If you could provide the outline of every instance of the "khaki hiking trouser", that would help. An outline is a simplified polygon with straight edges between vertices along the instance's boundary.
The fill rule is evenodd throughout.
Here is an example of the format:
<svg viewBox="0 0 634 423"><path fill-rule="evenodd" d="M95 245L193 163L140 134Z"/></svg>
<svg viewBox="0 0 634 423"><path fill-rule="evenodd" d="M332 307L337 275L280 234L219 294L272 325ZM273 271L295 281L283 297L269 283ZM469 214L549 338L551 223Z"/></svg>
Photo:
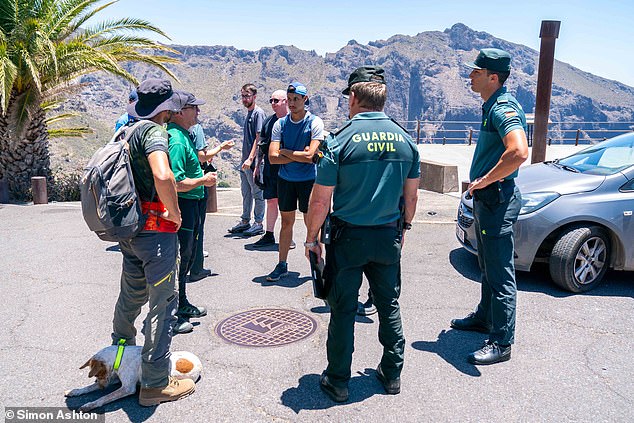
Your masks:
<svg viewBox="0 0 634 423"><path fill-rule="evenodd" d="M146 337L142 351L141 387L165 387L168 383L170 360L170 347L172 335L172 326L176 320L175 313L177 308L176 281L176 271L178 250L177 233L143 232L134 238L119 243L123 258L123 266L121 278L121 289L114 313L112 339L115 344L120 339L125 339L128 345L135 345L136 328L134 324L141 311L142 306L149 301L149 312L144 321L142 332Z"/></svg>

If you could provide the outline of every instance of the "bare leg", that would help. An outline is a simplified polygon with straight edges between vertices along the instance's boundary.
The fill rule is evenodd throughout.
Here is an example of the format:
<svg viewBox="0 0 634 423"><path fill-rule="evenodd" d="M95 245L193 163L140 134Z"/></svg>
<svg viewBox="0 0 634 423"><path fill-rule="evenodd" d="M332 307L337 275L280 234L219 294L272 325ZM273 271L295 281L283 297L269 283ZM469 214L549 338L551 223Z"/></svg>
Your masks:
<svg viewBox="0 0 634 423"><path fill-rule="evenodd" d="M279 261L282 262L282 261L287 262L288 253L293 235L293 227L295 220L295 211L286 212L282 211L281 214L282 225L281 227L279 245Z"/></svg>
<svg viewBox="0 0 634 423"><path fill-rule="evenodd" d="M272 199L267 199L266 224L266 232L274 232L275 227L275 223L279 214L278 201L277 197Z"/></svg>

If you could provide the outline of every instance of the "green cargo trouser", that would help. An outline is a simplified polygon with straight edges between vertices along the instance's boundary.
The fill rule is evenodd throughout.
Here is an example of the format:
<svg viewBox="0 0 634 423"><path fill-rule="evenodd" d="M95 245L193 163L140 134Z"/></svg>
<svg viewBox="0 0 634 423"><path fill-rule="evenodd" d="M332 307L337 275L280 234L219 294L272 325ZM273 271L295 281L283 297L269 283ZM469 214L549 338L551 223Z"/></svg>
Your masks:
<svg viewBox="0 0 634 423"><path fill-rule="evenodd" d="M476 317L492 326L489 341L503 345L509 345L514 343L516 316L516 285L514 263L514 244L513 225L517 220L521 206L521 195L519 190L512 181L501 183L475 192L474 203L474 214L479 266L481 270L481 299L476 311Z"/></svg>
<svg viewBox="0 0 634 423"><path fill-rule="evenodd" d="M327 247L327 273L333 284L327 299L331 309L327 346L328 367L325 372L334 386L346 388L351 375L352 354L354 350L354 327L359 291L362 281L362 273L367 277L379 317L379 340L383 347L381 366L386 377L392 379L399 377L403 366L405 340L403 334L398 298L400 297L401 279L400 268L401 244L398 230L394 227L372 229L355 227L343 229L341 235Z"/></svg>
<svg viewBox="0 0 634 423"><path fill-rule="evenodd" d="M125 339L128 345L135 345L136 329L134 323L141 311L142 306L149 301L149 312L144 322L142 333L146 336L142 352L141 387L162 387L168 384L170 348L172 333L171 328L176 319L177 297L175 287L178 246L176 233L143 232L129 241L120 242L120 248L123 255L123 266L121 278L121 289L114 313L112 339L114 344L120 339Z"/></svg>

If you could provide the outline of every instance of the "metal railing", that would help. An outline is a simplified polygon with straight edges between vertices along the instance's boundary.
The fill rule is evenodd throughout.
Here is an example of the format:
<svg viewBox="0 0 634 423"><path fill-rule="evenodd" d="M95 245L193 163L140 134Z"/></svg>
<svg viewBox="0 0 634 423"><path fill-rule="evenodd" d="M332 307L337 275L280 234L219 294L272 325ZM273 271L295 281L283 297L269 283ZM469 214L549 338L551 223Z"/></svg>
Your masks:
<svg viewBox="0 0 634 423"><path fill-rule="evenodd" d="M430 120L409 120L397 122L407 130L417 144L471 144L476 142L478 138L480 125L480 121L452 121ZM634 122L597 122L575 121L562 121L560 122L550 122L548 126L548 145L557 144L577 145L582 144L593 144L621 134L634 131ZM527 134L529 145L532 145L533 137L533 123L529 121ZM343 123L332 121L334 125Z"/></svg>

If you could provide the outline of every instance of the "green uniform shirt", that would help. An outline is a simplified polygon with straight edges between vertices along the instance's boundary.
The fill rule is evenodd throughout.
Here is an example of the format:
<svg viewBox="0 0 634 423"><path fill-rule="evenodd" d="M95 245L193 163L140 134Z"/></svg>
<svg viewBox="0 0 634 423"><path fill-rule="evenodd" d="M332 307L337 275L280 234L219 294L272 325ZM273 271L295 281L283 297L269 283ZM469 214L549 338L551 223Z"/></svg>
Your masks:
<svg viewBox="0 0 634 423"><path fill-rule="evenodd" d="M326 139L322 148L325 156L319 161L315 183L326 186L335 186L333 197L333 215L351 224L368 226L385 224L396 221L399 217L399 201L403 193L403 186L406 179L419 177L420 173L419 153L409 134L382 112L368 112L357 114L339 131Z"/></svg>
<svg viewBox="0 0 634 423"><path fill-rule="evenodd" d="M199 162L196 151L194 150L190 136L187 130L173 123L169 123L167 129L170 136L169 143L170 164L176 181L179 182L187 178L193 179L200 178L204 175ZM204 187L200 186L186 192L179 192L177 196L187 199L200 199L204 198Z"/></svg>
<svg viewBox="0 0 634 423"><path fill-rule="evenodd" d="M156 193L154 185L154 177L147 157L153 152L158 151L162 151L169 155L168 144L168 134L165 128L148 120L147 124L144 124L132 134L129 140L130 161L136 188L142 201L152 201L152 192Z"/></svg>
<svg viewBox="0 0 634 423"><path fill-rule="evenodd" d="M526 131L526 119L522 107L512 95L506 92L506 87L501 87L482 105L482 121L479 135L470 170L470 180L472 181L487 174L498 162L505 150L502 138L515 129L520 129ZM518 174L517 170L504 179L507 180L515 178Z"/></svg>

